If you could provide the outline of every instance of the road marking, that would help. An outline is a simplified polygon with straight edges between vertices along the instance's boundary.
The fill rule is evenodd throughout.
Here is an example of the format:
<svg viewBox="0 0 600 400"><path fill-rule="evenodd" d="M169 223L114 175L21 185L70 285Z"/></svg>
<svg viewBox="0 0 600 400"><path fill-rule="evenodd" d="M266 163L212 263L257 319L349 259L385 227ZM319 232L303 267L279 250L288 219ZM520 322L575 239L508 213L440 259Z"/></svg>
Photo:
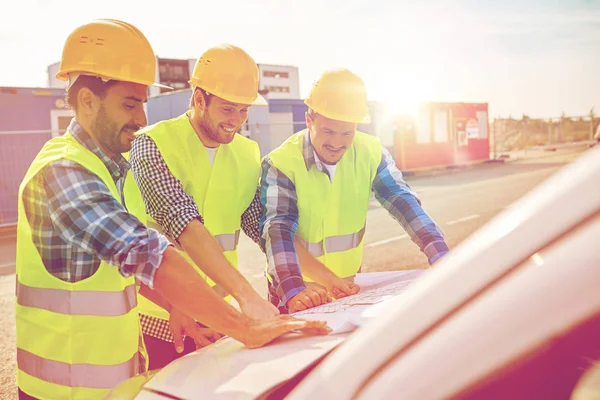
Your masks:
<svg viewBox="0 0 600 400"><path fill-rule="evenodd" d="M406 238L408 238L408 235L404 234L406 235L402 235L395 237L394 237L379 241L371 243L365 245L365 247L373 247L389 243Z"/></svg>
<svg viewBox="0 0 600 400"><path fill-rule="evenodd" d="M453 221L447 222L447 225L453 225L459 223L464 222L475 219L479 218L480 216L479 214L475 214L473 215L472 215L458 219Z"/></svg>

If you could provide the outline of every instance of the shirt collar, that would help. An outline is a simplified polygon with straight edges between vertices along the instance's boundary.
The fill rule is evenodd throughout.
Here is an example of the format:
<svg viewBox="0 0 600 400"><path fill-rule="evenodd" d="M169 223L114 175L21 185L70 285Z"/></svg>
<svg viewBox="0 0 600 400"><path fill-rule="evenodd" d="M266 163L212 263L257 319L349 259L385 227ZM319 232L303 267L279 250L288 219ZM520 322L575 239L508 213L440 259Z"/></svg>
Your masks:
<svg viewBox="0 0 600 400"><path fill-rule="evenodd" d="M109 171L112 177L115 181L125 176L130 167L128 161L124 158L122 154L117 154L114 158L109 158L95 143L90 136L81 126L74 117L67 129L78 142L97 156L105 165Z"/></svg>
<svg viewBox="0 0 600 400"><path fill-rule="evenodd" d="M310 169L313 165L318 171L327 173L324 168L323 164L318 157L311 142L310 138L310 134L308 129L306 129L304 134L302 154L306 165L307 170L311 170Z"/></svg>

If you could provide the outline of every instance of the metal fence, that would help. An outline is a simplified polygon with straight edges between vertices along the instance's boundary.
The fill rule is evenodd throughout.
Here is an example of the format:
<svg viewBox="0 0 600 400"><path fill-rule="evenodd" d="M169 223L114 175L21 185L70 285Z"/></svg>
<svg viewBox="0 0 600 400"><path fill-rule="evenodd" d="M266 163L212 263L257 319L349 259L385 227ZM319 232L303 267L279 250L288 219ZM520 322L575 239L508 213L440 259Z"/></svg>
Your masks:
<svg viewBox="0 0 600 400"><path fill-rule="evenodd" d="M16 224L17 220L17 201L19 186L26 172L35 156L39 151L47 140L52 137L52 130L35 130L33 131L0 131L0 227L10 225Z"/></svg>
<svg viewBox="0 0 600 400"><path fill-rule="evenodd" d="M491 137L491 148L495 157L505 152L541 147L551 147L551 146L592 140L600 122L600 118L596 118L595 114L591 113L586 116L562 116L553 118L539 119L530 118L525 115L519 119L497 117L490 122Z"/></svg>

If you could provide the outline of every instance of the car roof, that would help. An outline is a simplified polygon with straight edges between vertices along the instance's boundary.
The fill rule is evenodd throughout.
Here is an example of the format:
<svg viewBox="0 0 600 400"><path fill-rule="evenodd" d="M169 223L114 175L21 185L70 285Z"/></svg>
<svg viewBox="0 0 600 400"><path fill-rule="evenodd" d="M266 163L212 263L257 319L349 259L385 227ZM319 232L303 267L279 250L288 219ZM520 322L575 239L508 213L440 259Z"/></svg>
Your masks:
<svg viewBox="0 0 600 400"><path fill-rule="evenodd" d="M597 340L600 330L600 297L598 293L600 249L597 245L597 239L600 235L600 212L592 220L588 220L523 262L519 268L467 304L413 345L392 356L387 363L364 380L357 398L390 398L391 394L404 398L449 398L454 396L481 398L568 398L578 376L572 372L578 369L585 370L587 362L581 363L581 359L593 359L600 354L600 344ZM573 345L573 337L578 338ZM568 342L572 345L561 345Z"/></svg>
<svg viewBox="0 0 600 400"><path fill-rule="evenodd" d="M289 395L288 399L301 399L321 397L352 398L374 372L378 370L394 356L401 356L476 300L503 282L515 276L516 271L530 262L537 252L580 225L600 211L600 148L592 148L537 187L464 241L413 284L410 289L386 304L386 312L358 330L312 371Z"/></svg>

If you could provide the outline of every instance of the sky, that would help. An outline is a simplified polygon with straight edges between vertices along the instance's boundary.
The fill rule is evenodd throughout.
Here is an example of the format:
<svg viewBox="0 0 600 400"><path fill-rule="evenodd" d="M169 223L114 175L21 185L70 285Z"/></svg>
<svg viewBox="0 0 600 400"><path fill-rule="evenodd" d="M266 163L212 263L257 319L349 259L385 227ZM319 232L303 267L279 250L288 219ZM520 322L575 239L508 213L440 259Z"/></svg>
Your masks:
<svg viewBox="0 0 600 400"><path fill-rule="evenodd" d="M247 51L257 63L291 65L299 67L301 96L306 96L313 81L327 68L346 67L362 77L366 84L370 99L388 101L404 111L411 111L419 101L489 102L490 117L520 117L524 114L535 118L586 115L595 104L600 115L600 0L437 0L433 1L377 0L178 0L164 1L104 0L96 3L71 0L20 0L12 2L0 25L0 86L47 87L47 66L59 60L65 40L71 31L94 18L120 19L135 25L145 34L158 57L179 58L198 58L207 48L220 43L236 44Z"/></svg>

